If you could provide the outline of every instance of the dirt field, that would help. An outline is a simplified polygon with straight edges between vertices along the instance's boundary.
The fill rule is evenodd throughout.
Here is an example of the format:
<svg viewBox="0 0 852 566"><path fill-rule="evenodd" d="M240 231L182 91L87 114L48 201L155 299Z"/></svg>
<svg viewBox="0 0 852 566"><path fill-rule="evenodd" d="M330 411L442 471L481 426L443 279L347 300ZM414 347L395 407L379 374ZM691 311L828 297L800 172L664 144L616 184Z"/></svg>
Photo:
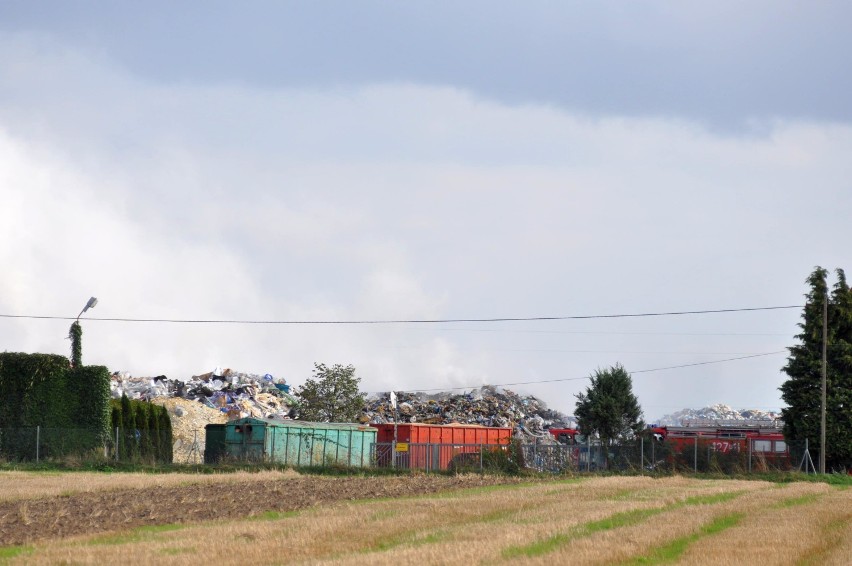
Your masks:
<svg viewBox="0 0 852 566"><path fill-rule="evenodd" d="M70 474L47 476L12 472L12 477L0 476L0 482L15 484L17 497L11 501L0 502L0 546L18 545L46 539L121 530L142 526L243 518L267 512L288 512L307 508L318 504L346 500L399 497L427 494L443 490L473 487L518 481L510 478L474 475L456 476L428 476L365 478L333 478L270 473L189 477L178 475L146 476L134 473L129 479L119 474L104 476L99 484ZM119 482L134 485L132 489L121 489ZM43 496L57 490L64 490L62 495ZM191 485L167 485L182 481Z"/></svg>
<svg viewBox="0 0 852 566"><path fill-rule="evenodd" d="M348 564L575 564L761 564L848 564L852 551L852 490L816 483L778 484L754 481L635 477L594 477L530 483L485 476L426 476L374 478L331 478L265 473L215 477L191 476L135 478L134 489L118 489L113 476L82 478L73 474L15 477L16 484L30 485L0 504L0 564ZM56 496L54 482L67 490Z"/></svg>

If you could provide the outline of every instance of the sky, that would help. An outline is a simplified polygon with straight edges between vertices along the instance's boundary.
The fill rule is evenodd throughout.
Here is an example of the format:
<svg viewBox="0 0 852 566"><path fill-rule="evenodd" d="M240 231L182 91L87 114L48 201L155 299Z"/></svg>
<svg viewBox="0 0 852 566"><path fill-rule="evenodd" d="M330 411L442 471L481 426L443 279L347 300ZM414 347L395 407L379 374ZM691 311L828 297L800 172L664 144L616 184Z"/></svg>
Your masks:
<svg viewBox="0 0 852 566"><path fill-rule="evenodd" d="M621 363L633 376L633 387L648 421L683 408L723 403L738 408L779 409L786 348L794 344L809 272L816 266L849 269L852 234L852 6L844 2L449 2L35 2L6 0L0 11L0 350L69 354L68 327L92 295L99 304L82 316L84 362L139 376L191 377L219 367L282 377L298 388L318 363L354 365L364 392L466 389L498 383L570 415L590 373ZM775 307L795 308L644 317L570 318L591 316ZM516 318L561 320L330 324L334 322ZM276 322L268 324L111 321L107 318Z"/></svg>

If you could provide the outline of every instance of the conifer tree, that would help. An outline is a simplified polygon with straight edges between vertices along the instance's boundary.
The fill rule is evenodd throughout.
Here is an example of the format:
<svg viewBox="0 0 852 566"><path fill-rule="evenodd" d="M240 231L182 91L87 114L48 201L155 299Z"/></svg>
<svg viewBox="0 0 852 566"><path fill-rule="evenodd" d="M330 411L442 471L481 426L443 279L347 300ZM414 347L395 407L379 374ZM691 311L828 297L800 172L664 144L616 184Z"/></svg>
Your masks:
<svg viewBox="0 0 852 566"><path fill-rule="evenodd" d="M120 405L121 405L121 420L120 449L119 454L122 459L128 459L132 458L135 452L136 442L134 431L135 427L133 413L133 409L130 400L126 394L122 394Z"/></svg>
<svg viewBox="0 0 852 566"><path fill-rule="evenodd" d="M148 420L147 415L150 404L144 402L136 403L135 412L135 426L139 449L139 456L147 460L149 458L152 451L150 434L148 428Z"/></svg>
<svg viewBox="0 0 852 566"><path fill-rule="evenodd" d="M613 441L631 438L645 427L641 419L642 412L637 399L632 390L632 380L630 375L620 363L606 370L596 370L585 393L576 394L577 402L575 412L581 433L588 435L597 433L603 445L608 447ZM607 465L608 463L608 451L604 452Z"/></svg>
<svg viewBox="0 0 852 566"><path fill-rule="evenodd" d="M162 442L161 457L165 463L172 463L173 457L173 438L171 422L167 409L165 407L161 407L159 416L160 420L159 427Z"/></svg>
<svg viewBox="0 0 852 566"><path fill-rule="evenodd" d="M147 414L147 430L148 442L150 449L150 455L156 463L161 461L161 441L159 427L159 406L153 404L149 404Z"/></svg>
<svg viewBox="0 0 852 566"><path fill-rule="evenodd" d="M781 385L782 398L787 406L782 409L785 437L795 452L801 453L806 440L813 456L820 451L821 391L823 306L828 300L828 316L826 434L826 471L849 469L852 465L852 297L843 269L837 269L837 280L830 295L827 281L828 271L817 266L807 280L810 289L799 326L801 331L796 337L799 343L789 348L787 363L782 370L789 378Z"/></svg>

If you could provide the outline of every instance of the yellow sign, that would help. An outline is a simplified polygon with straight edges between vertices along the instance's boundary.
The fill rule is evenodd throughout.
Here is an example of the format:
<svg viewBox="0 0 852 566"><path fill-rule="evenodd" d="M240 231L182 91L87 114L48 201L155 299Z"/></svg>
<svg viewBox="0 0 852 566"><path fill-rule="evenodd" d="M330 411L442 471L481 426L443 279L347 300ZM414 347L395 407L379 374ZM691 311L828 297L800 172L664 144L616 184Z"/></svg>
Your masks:
<svg viewBox="0 0 852 566"><path fill-rule="evenodd" d="M399 452L408 452L409 447L408 443L397 443L396 446L396 451Z"/></svg>

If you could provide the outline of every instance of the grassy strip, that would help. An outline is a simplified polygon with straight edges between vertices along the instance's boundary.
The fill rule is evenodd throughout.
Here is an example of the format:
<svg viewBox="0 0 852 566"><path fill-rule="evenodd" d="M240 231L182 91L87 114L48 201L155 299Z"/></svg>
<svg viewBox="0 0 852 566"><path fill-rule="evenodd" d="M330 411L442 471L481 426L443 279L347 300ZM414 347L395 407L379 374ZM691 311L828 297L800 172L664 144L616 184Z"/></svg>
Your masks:
<svg viewBox="0 0 852 566"><path fill-rule="evenodd" d="M417 546L442 542L449 532L443 530L439 530L434 532L419 536L417 531L410 532L394 537L380 540L370 547L361 551L362 554L387 551L403 545L412 546Z"/></svg>
<svg viewBox="0 0 852 566"><path fill-rule="evenodd" d="M23 554L27 554L33 551L33 546L7 546L5 547L0 547L0 560L5 561Z"/></svg>
<svg viewBox="0 0 852 566"><path fill-rule="evenodd" d="M550 553L569 542L578 538L589 536L597 532L633 525L653 516L668 511L687 506L715 504L731 500L742 495L743 491L737 491L690 497L683 501L657 508L641 509L618 513L603 519L578 525L567 532L554 535L548 538L525 545L507 547L502 553L503 558L534 557Z"/></svg>
<svg viewBox="0 0 852 566"><path fill-rule="evenodd" d="M128 533L124 533L95 537L87 542L88 545L113 545L137 542L154 539L157 534L164 532L174 531L186 528L186 525L178 524L164 524L158 525L143 526L134 529Z"/></svg>
<svg viewBox="0 0 852 566"><path fill-rule="evenodd" d="M697 532L674 540L654 550L649 554L632 559L626 563L631 565L650 564L656 564L675 561L685 552L690 544L706 536L710 536L735 526L744 518L745 514L738 512L718 517L701 527Z"/></svg>
<svg viewBox="0 0 852 566"><path fill-rule="evenodd" d="M822 494L805 494L807 495L781 500L772 506L776 508L787 508L811 503L816 501L821 498Z"/></svg>
<svg viewBox="0 0 852 566"><path fill-rule="evenodd" d="M267 511L254 515L249 516L246 520L251 521L270 521L290 518L297 517L302 511L297 510L295 511L287 511L283 512L277 511Z"/></svg>
<svg viewBox="0 0 852 566"><path fill-rule="evenodd" d="M634 524L668 509L668 507L662 508L642 509L618 513L600 520L579 525L567 533L560 533L527 545L508 547L502 552L502 556L507 559L522 557L533 557L547 554L575 539L592 535L593 533L630 525Z"/></svg>

